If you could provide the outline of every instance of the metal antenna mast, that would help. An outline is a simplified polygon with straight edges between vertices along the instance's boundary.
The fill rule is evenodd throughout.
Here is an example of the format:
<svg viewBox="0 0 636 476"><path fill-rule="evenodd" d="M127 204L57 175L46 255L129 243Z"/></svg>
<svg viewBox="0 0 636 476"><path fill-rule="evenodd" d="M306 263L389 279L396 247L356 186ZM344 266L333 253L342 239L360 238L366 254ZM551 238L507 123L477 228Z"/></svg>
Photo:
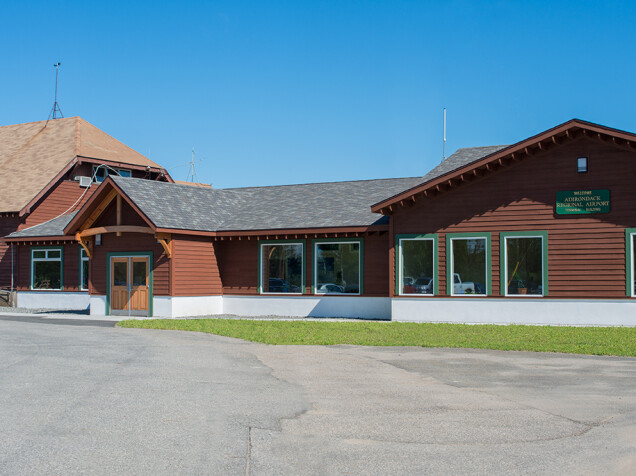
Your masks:
<svg viewBox="0 0 636 476"><path fill-rule="evenodd" d="M443 108L443 157L442 162L446 159L445 153L446 139L446 108Z"/></svg>
<svg viewBox="0 0 636 476"><path fill-rule="evenodd" d="M56 69L55 92L55 99L53 107L51 111L47 120L53 119L57 119L58 112L61 118L64 117L57 101L58 83L58 77L60 62L53 65Z"/></svg>
<svg viewBox="0 0 636 476"><path fill-rule="evenodd" d="M190 164L189 162L190 168L187 177L186 181L191 182L196 182L198 179L195 168L195 164L196 162L200 162L202 160L195 161L194 157L195 153L194 148L192 150L192 154Z"/></svg>

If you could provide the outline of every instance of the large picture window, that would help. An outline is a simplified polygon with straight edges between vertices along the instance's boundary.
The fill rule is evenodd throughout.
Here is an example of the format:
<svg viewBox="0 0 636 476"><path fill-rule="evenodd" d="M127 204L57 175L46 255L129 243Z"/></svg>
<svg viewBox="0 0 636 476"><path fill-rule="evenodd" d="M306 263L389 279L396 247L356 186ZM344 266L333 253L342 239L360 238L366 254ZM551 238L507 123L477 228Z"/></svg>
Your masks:
<svg viewBox="0 0 636 476"><path fill-rule="evenodd" d="M274 243L262 242L260 245L260 278L259 289L261 293L266 294L290 293L297 294L303 293L304 289L304 243Z"/></svg>
<svg viewBox="0 0 636 476"><path fill-rule="evenodd" d="M398 273L398 287L397 292L401 295L432 295L437 294L437 235L427 235L417 236L409 235L402 237L398 235L398 261L397 265Z"/></svg>
<svg viewBox="0 0 636 476"><path fill-rule="evenodd" d="M456 296L484 296L490 293L490 235L456 234L448 234L447 239L447 293Z"/></svg>
<svg viewBox="0 0 636 476"><path fill-rule="evenodd" d="M88 290L89 265L89 258L84 248L80 248L80 289L84 291Z"/></svg>
<svg viewBox="0 0 636 476"><path fill-rule="evenodd" d="M36 290L62 290L63 270L62 248L50 248L48 249L31 249L31 289Z"/></svg>
<svg viewBox="0 0 636 476"><path fill-rule="evenodd" d="M328 242L315 242L314 253L314 289L316 294L362 294L362 280L361 241L330 241Z"/></svg>
<svg viewBox="0 0 636 476"><path fill-rule="evenodd" d="M503 254L501 262L503 282L501 292L507 296L542 296L547 294L547 232L525 232L523 233L501 233L501 245Z"/></svg>

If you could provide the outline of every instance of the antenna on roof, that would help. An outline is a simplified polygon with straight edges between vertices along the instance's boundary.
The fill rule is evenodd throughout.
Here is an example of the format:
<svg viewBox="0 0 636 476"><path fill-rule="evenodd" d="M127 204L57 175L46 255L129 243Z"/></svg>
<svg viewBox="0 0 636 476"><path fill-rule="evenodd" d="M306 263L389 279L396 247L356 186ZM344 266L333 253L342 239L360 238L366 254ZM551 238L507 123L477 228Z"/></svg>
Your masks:
<svg viewBox="0 0 636 476"><path fill-rule="evenodd" d="M56 69L55 92L55 98L53 107L51 111L47 120L53 119L57 119L58 112L61 118L64 117L57 101L58 81L58 77L60 62L53 65Z"/></svg>
<svg viewBox="0 0 636 476"><path fill-rule="evenodd" d="M445 154L446 138L446 108L443 108L443 156L442 160L443 162L446 158Z"/></svg>
<svg viewBox="0 0 636 476"><path fill-rule="evenodd" d="M190 167L186 180L188 182L196 182L199 180L198 179L195 168L195 163L197 162L201 162L201 159L195 161L194 157L195 153L195 151L193 147L192 149L192 153L191 160L189 163Z"/></svg>

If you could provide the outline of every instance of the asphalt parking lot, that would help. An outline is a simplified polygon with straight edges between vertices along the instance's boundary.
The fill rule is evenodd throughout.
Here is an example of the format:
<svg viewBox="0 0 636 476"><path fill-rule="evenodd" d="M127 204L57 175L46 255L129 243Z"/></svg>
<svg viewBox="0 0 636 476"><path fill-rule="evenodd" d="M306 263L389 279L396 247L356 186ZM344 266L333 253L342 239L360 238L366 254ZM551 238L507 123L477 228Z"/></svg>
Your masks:
<svg viewBox="0 0 636 476"><path fill-rule="evenodd" d="M200 474L257 475L280 474L636 474L636 359L511 352L405 348L270 346L203 334L114 328L114 322L67 321L0 315L0 474Z"/></svg>

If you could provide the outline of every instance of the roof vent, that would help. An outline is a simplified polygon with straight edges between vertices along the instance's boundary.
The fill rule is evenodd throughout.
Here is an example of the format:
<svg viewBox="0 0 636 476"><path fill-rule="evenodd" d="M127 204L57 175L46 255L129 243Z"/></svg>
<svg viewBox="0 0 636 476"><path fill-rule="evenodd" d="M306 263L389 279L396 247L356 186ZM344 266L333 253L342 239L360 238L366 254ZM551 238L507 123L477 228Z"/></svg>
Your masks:
<svg viewBox="0 0 636 476"><path fill-rule="evenodd" d="M83 188L89 188L91 185L92 181L91 177L85 176L80 176L79 179L79 186Z"/></svg>

